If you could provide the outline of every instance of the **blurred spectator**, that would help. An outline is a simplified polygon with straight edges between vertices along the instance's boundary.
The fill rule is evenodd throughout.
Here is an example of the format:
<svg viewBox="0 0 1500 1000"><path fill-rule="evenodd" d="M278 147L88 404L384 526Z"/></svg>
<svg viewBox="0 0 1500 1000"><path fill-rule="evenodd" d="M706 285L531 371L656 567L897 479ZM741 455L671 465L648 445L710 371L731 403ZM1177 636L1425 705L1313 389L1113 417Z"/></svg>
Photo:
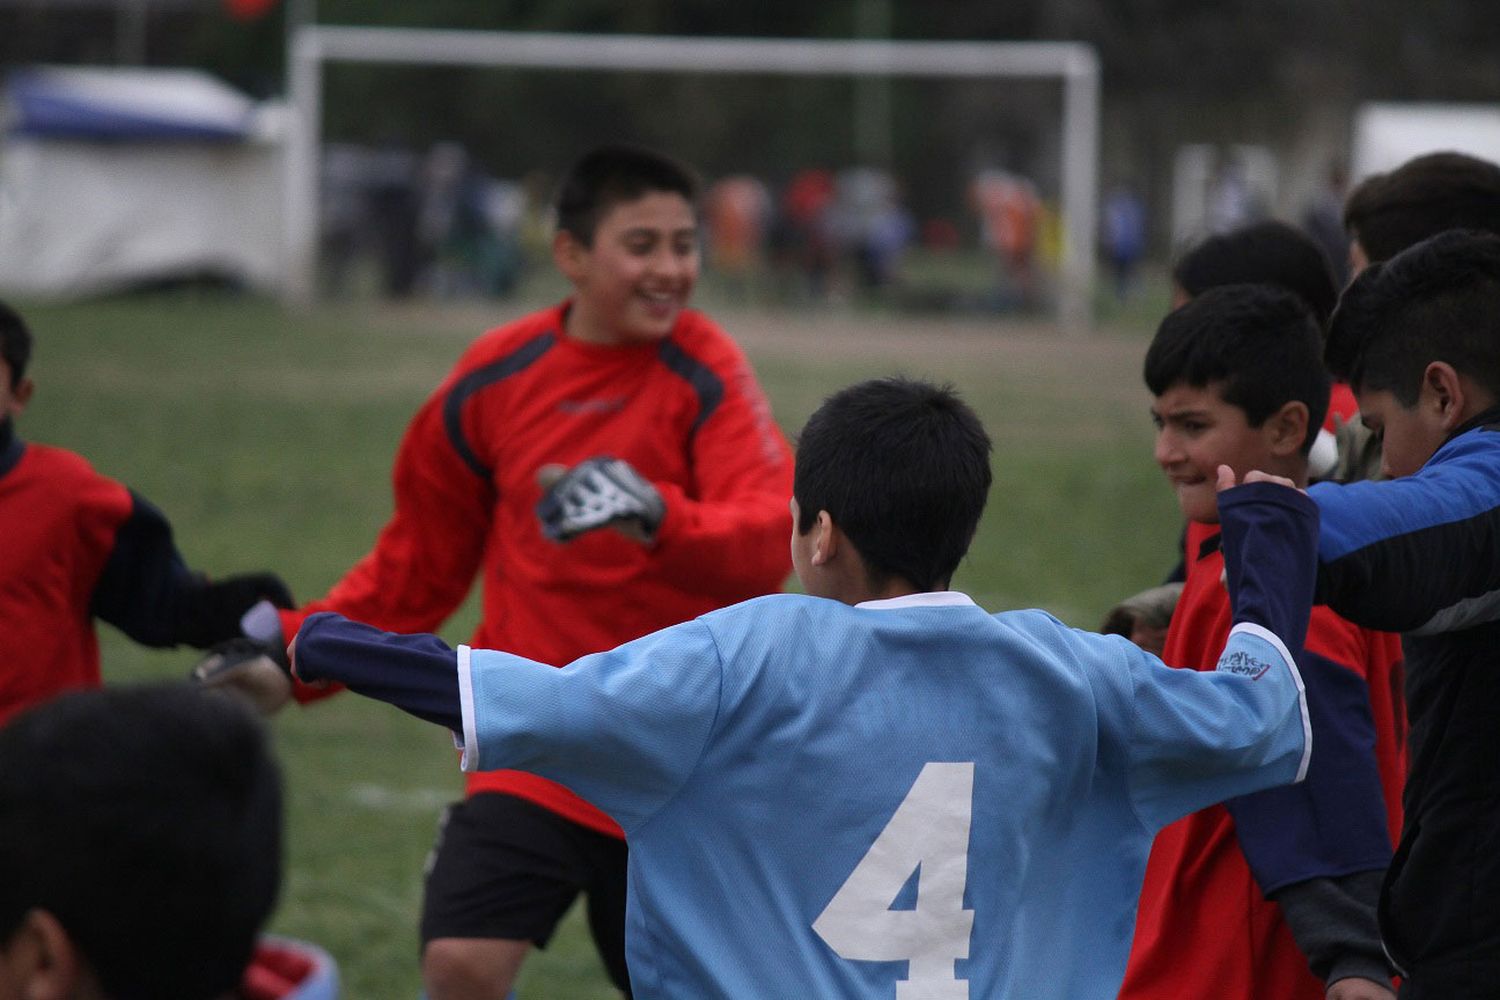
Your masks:
<svg viewBox="0 0 1500 1000"><path fill-rule="evenodd" d="M418 241L419 200L417 186L417 164L415 154L394 145L387 145L372 156L368 165L366 199L381 275L381 290L388 298L407 298L414 291L421 264Z"/></svg>
<svg viewBox="0 0 1500 1000"><path fill-rule="evenodd" d="M1221 233L1236 229L1265 215L1265 208L1251 185L1244 159L1238 153L1230 153L1221 162L1208 192L1207 201L1207 225L1210 233Z"/></svg>
<svg viewBox="0 0 1500 1000"><path fill-rule="evenodd" d="M834 179L830 172L821 168L806 168L795 174L782 194L778 243L781 256L793 265L802 276L806 293L816 300L823 300L829 296L835 259L835 247L831 230L831 212L834 196Z"/></svg>
<svg viewBox="0 0 1500 1000"><path fill-rule="evenodd" d="M894 281L901 257L914 235L914 223L901 204L898 186L894 178L885 169L855 166L840 173L835 186L834 233L842 256L853 261L861 288L872 290L883 288Z"/></svg>
<svg viewBox="0 0 1500 1000"><path fill-rule="evenodd" d="M721 178L708 189L704 199L704 217L706 225L708 258L711 265L743 294L748 293L753 277L760 267L771 215L771 196L765 185L754 176L739 174Z"/></svg>
<svg viewBox="0 0 1500 1000"><path fill-rule="evenodd" d="M982 240L997 256L1001 270L1001 301L1003 305L1027 307L1035 302L1037 290L1035 259L1039 226L1041 221L1041 202L1031 181L999 170L985 169L975 175L970 185L970 202L980 218Z"/></svg>
<svg viewBox="0 0 1500 1000"><path fill-rule="evenodd" d="M1108 195L1103 207L1103 241L1112 270L1117 300L1124 302L1131 296L1135 288L1137 268L1145 252L1146 240L1146 219L1144 202L1131 184L1123 183L1115 186Z"/></svg>
<svg viewBox="0 0 1500 1000"><path fill-rule="evenodd" d="M1337 287L1342 288L1349 281L1349 238L1343 223L1344 200L1347 188L1347 173L1341 164L1330 163L1323 185L1305 207L1301 219L1302 227L1323 250L1331 268Z"/></svg>

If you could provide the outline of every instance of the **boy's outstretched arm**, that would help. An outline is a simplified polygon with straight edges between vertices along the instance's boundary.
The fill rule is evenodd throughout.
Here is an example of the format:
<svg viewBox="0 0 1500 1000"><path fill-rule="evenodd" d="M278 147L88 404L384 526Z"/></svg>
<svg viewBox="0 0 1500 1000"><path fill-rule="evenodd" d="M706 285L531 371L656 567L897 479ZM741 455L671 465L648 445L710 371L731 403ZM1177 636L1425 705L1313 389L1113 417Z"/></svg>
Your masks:
<svg viewBox="0 0 1500 1000"><path fill-rule="evenodd" d="M305 683L342 682L355 692L393 705L420 718L446 727L461 736L463 729L456 652L436 636L427 634L405 635L383 631L330 612L319 612L307 617L288 649L292 674Z"/></svg>
<svg viewBox="0 0 1500 1000"><path fill-rule="evenodd" d="M1320 546L1319 598L1338 614L1365 627L1402 633L1431 634L1460 630L1500 618L1500 431L1467 432L1444 445L1416 474L1387 481L1315 485L1308 492L1321 508L1323 531Z"/></svg>
<svg viewBox="0 0 1500 1000"><path fill-rule="evenodd" d="M1132 796L1142 822L1154 830L1185 814L1237 795L1302 779L1310 760L1311 738L1304 689L1295 661L1305 638L1315 579L1318 508L1288 481L1252 471L1238 488L1228 467L1219 468L1219 510L1234 625L1213 673L1170 669L1153 656L1130 647L1133 726L1130 731Z"/></svg>
<svg viewBox="0 0 1500 1000"><path fill-rule="evenodd" d="M202 649L242 635L241 619L247 610L263 600L282 608L293 606L292 596L280 578L269 572L245 573L214 580L188 567L175 544L172 529L165 515L145 498L128 491L129 512L115 532L110 553L91 596L91 612L145 646L166 647L184 644Z"/></svg>
<svg viewBox="0 0 1500 1000"><path fill-rule="evenodd" d="M704 623L692 621L648 635L610 651L586 656L560 669L506 653L463 646L454 651L435 636L390 634L330 612L309 616L292 645L293 670L306 683L332 681L452 730L463 753L464 770L522 769L565 784L629 829L676 793L696 765L718 712L721 674L717 647Z"/></svg>

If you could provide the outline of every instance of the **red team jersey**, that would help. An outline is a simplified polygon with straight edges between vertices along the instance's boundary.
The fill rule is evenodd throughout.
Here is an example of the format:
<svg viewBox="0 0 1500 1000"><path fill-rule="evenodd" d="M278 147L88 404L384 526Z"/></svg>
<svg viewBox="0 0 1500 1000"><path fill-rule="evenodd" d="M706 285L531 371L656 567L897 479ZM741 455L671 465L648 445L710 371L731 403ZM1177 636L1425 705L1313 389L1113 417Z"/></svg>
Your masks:
<svg viewBox="0 0 1500 1000"><path fill-rule="evenodd" d="M91 610L96 586L114 548L117 532L133 512L133 498L124 486L95 472L86 460L71 451L13 440L0 440L0 724L20 710L70 690L96 687L101 683L99 650Z"/></svg>
<svg viewBox="0 0 1500 1000"><path fill-rule="evenodd" d="M1229 1000L1322 1000L1326 992L1290 933L1279 906L1265 894L1306 879L1383 869L1401 830L1401 785L1406 770L1405 721L1401 691L1401 649L1397 635L1359 628L1320 606L1313 608L1302 669L1313 726L1312 768L1305 783L1214 806L1180 819L1158 833L1149 858L1121 1000L1159 1000L1178 997ZM1231 625L1231 609L1223 580L1224 560L1211 530L1205 554L1191 564L1184 590L1172 619L1162 659L1172 666L1211 671ZM1272 861L1254 872L1247 854L1259 839ZM1256 819L1254 829L1237 828L1236 817Z"/></svg>
<svg viewBox="0 0 1500 1000"><path fill-rule="evenodd" d="M566 302L490 331L474 343L409 424L394 467L395 512L372 549L323 599L282 615L283 632L291 637L307 614L328 609L392 632L434 632L465 597L477 573L482 578L482 619L471 643L559 666L737 601L777 591L788 574L792 456L747 361L730 339L702 313L686 310L662 342L600 347L563 334ZM571 465L602 454L626 460L661 492L667 510L654 546L643 546L607 529L590 532L562 545L544 538L535 509L541 497L537 471L548 464ZM471 774L468 791L500 791L529 799L591 829L622 836L609 817L562 787L521 771Z"/></svg>

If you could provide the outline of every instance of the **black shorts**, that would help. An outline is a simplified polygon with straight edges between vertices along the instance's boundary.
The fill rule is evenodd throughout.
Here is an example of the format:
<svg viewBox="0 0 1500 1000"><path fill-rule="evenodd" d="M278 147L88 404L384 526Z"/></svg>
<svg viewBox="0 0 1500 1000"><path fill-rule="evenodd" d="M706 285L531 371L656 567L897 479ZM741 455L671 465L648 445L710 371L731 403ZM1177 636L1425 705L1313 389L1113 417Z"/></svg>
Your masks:
<svg viewBox="0 0 1500 1000"><path fill-rule="evenodd" d="M562 917L581 892L587 895L588 919L595 945L614 984L629 995L624 949L627 849L624 841L579 825L527 800L501 793L480 793L446 808L440 819L436 842L428 862L421 925L422 944L440 938L484 938L529 941L544 949Z"/></svg>

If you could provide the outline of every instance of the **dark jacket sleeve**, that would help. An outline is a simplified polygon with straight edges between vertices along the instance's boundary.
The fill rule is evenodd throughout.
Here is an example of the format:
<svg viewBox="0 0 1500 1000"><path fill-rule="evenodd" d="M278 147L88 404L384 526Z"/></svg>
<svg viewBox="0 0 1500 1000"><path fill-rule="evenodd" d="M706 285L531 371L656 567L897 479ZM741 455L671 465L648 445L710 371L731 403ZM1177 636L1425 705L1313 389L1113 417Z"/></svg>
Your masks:
<svg viewBox="0 0 1500 1000"><path fill-rule="evenodd" d="M1418 473L1390 481L1315 485L1308 491L1321 509L1319 600L1356 624L1387 631L1426 634L1455 631L1500 618L1500 432L1479 428L1448 441Z"/></svg>
<svg viewBox="0 0 1500 1000"><path fill-rule="evenodd" d="M241 635L240 617L262 598L284 608L292 605L291 595L281 580L269 572L230 576L216 582L188 567L174 544L171 526L158 507L131 491L132 512L116 531L114 544L92 596L92 613L144 645L168 648L182 643L201 648Z"/></svg>
<svg viewBox="0 0 1500 1000"><path fill-rule="evenodd" d="M1376 907L1383 879L1383 871L1353 874L1339 878L1318 878L1287 886L1270 896L1281 908L1294 939L1307 960L1311 971L1329 986L1342 979L1357 977L1390 984L1390 971L1380 940Z"/></svg>

